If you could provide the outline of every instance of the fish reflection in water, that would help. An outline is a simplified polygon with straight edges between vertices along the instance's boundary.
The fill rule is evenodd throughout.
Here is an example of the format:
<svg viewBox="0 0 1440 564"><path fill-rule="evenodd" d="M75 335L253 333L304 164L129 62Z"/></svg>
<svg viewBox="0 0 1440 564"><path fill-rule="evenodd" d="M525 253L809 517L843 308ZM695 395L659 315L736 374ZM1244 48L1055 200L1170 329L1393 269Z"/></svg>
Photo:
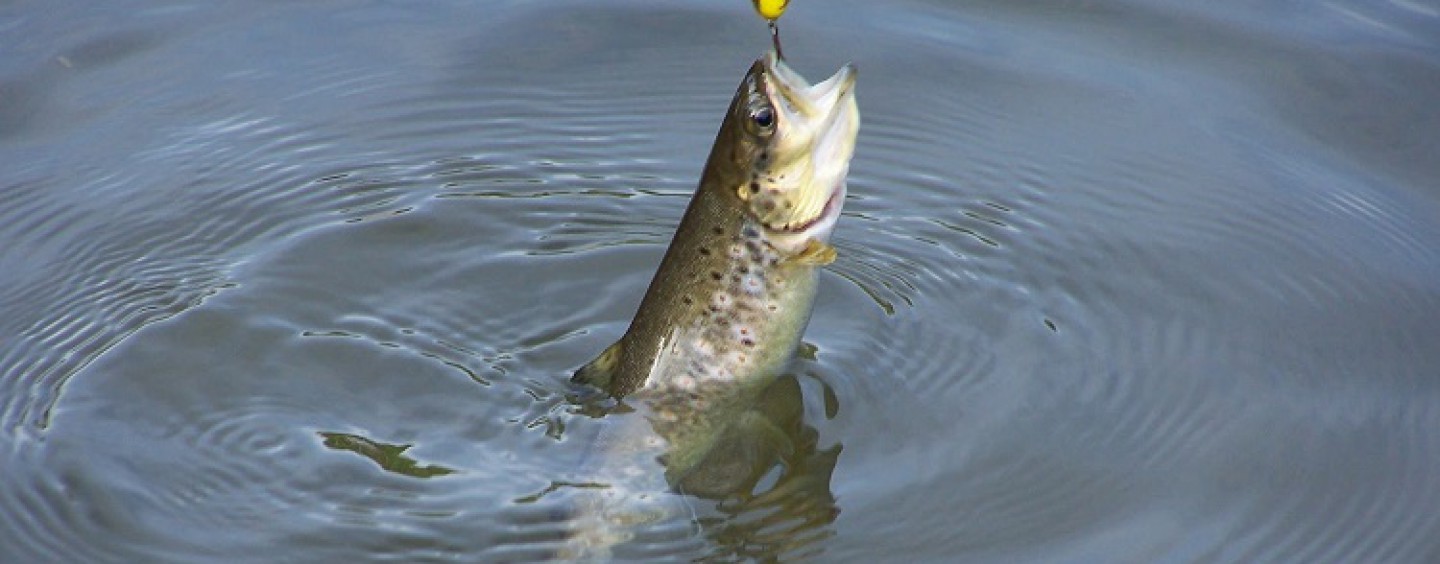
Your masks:
<svg viewBox="0 0 1440 564"><path fill-rule="evenodd" d="M708 543L705 559L725 561L748 558L794 557L820 548L815 544L833 534L829 526L841 512L831 491L831 477L843 445L836 444L820 448L818 431L806 421L802 388L796 376L787 373L762 392L755 404L734 416L733 423L719 432L708 453L684 475L667 472L666 461L648 449L617 458L614 447L601 442L592 443L587 460L604 453L603 467L585 470L586 482L553 483L545 492L520 501L532 501L557 490L571 490L570 501L577 510L569 517L580 541L573 538L558 553L562 558L584 560L610 557L610 546L630 541L645 541L650 536L669 537L662 530L647 534L646 526L661 527L677 519L690 522L683 533L689 537L699 533ZM591 402L577 410L605 426L600 433L653 444L660 438L649 426L642 410L622 403Z"/></svg>

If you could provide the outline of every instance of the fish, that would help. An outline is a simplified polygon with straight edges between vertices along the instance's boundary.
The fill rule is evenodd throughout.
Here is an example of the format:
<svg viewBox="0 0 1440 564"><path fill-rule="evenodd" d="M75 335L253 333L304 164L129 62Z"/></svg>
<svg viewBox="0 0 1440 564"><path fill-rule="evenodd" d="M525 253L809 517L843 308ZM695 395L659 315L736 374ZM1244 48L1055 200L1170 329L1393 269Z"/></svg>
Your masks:
<svg viewBox="0 0 1440 564"><path fill-rule="evenodd" d="M834 262L837 252L828 242L847 196L846 180L859 129L855 67L847 64L828 79L812 85L772 51L751 64L729 105L695 191L666 252L624 336L574 373L572 381L600 391L621 405L604 416L612 420L595 443L585 472L592 487L577 503L576 531L560 554L567 559L605 558L608 548L634 535L626 530L684 509L666 492L717 500L752 485L788 446L785 434L756 408L765 390L777 381L796 352L814 307L820 267Z"/></svg>

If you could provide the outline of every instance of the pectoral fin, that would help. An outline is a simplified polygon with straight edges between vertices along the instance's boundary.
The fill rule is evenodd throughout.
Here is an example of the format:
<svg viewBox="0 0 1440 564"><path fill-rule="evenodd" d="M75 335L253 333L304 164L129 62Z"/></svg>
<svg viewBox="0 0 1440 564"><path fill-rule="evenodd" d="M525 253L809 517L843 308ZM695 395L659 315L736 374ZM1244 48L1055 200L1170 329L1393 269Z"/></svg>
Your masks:
<svg viewBox="0 0 1440 564"><path fill-rule="evenodd" d="M617 342L608 347L597 357L577 370L572 377L572 382L589 385L610 392L612 384L615 380L614 375L618 369L623 351L621 342Z"/></svg>
<svg viewBox="0 0 1440 564"><path fill-rule="evenodd" d="M794 254L787 258L788 260L797 261L802 264L821 266L827 265L833 262L837 258L837 253L834 247L824 242L814 239L809 239L804 247Z"/></svg>

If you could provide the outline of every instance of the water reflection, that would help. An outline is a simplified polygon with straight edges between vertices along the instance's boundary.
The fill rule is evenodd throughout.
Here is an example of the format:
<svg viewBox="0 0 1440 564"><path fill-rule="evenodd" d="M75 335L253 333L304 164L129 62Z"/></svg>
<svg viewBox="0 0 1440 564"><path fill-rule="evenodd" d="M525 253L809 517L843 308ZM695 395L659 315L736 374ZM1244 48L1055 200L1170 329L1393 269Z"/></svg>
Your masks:
<svg viewBox="0 0 1440 564"><path fill-rule="evenodd" d="M660 436L674 436L669 424L651 416L643 405L600 405L599 400L577 403L574 412L604 426L587 457L594 480L581 483L556 482L543 494L564 487L575 488L573 524L583 542L605 544L615 541L655 542L655 534L646 527L664 529L677 519L688 520L709 543L703 559L717 561L794 557L820 549L813 544L834 534L830 527L840 512L831 489L831 478L843 445L819 446L819 432L807 422L802 387L796 376L787 374L753 397L753 404L736 412L732 406L696 416L700 419L714 418L703 428L714 433L701 452L693 452L693 445L666 443ZM606 438L632 436L644 426L641 442L654 447L638 452L621 452ZM616 556L634 556L626 550L645 550L645 546L617 547ZM827 393L826 417L833 416L838 408ZM591 556L590 551L578 554L562 550L562 556Z"/></svg>
<svg viewBox="0 0 1440 564"><path fill-rule="evenodd" d="M566 371L602 348L632 312L689 196L736 66L766 41L743 2L435 4L421 11L374 3L339 12L322 3L199 3L173 8L62 0L7 5L0 21L8 50L0 70L0 562L400 561L538 561L568 535L565 509L601 488L578 465L591 433L644 415L584 416L564 402ZM844 414L827 420L816 381L800 375L805 414L733 476L676 493L654 456L635 460L685 513L641 529L619 555L633 560L815 558L819 561L1048 561L1433 562L1440 553L1440 379L1440 209L1437 205L1440 21L1424 2L1239 3L1123 2L841 2L795 5L785 45L804 72L854 59L866 75L867 118L831 265L807 336L827 353L799 367L822 372ZM456 472L426 480L396 471L444 467Z"/></svg>
<svg viewBox="0 0 1440 564"><path fill-rule="evenodd" d="M416 460L404 454L412 445L389 444L372 440L358 435L333 432L319 432L325 447L339 451L347 451L356 453L373 461L386 471L402 475L419 478L427 478L455 473L453 469L437 465L422 465Z"/></svg>
<svg viewBox="0 0 1440 564"><path fill-rule="evenodd" d="M717 499L720 516L702 517L698 521L715 547L708 558L717 560L762 559L783 555L793 558L817 555L821 550L813 544L834 534L829 526L841 512L831 489L831 479L842 448L839 444L819 449L816 429L805 422L799 384L793 376L788 376L772 386L757 409L785 433L784 449L772 453L771 458L751 457L750 475L760 482L735 482L736 489ZM834 417L833 402L828 415Z"/></svg>

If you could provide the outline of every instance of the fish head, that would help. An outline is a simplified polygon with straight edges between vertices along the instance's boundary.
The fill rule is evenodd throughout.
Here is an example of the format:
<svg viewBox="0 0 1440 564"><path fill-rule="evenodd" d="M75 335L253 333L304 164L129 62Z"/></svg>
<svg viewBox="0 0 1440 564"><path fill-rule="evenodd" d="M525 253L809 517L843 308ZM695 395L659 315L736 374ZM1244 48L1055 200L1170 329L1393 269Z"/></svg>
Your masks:
<svg viewBox="0 0 1440 564"><path fill-rule="evenodd" d="M747 211L778 246L801 246L807 238L826 239L838 218L845 194L845 181L859 126L859 115L854 95L856 74L852 65L846 65L828 79L812 85L771 52L751 66L726 119L736 136L731 157L741 172L736 192Z"/></svg>

